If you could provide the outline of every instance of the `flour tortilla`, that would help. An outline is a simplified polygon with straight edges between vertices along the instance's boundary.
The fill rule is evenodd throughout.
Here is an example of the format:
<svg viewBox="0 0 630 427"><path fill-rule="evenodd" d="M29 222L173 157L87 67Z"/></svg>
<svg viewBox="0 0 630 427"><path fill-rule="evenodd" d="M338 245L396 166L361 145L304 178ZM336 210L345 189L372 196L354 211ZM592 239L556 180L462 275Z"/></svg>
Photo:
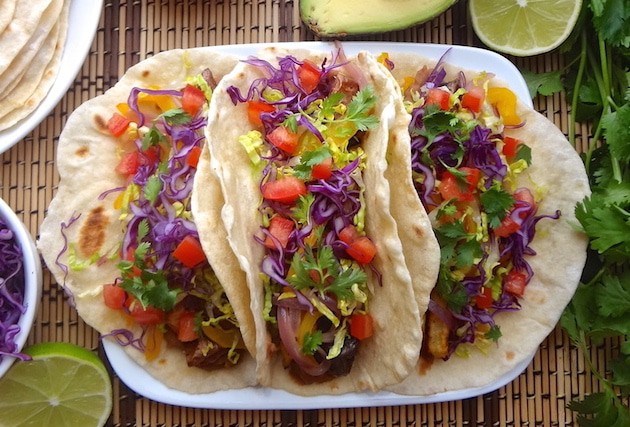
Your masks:
<svg viewBox="0 0 630 427"><path fill-rule="evenodd" d="M174 50L161 53L130 68L117 85L102 95L84 103L69 118L58 143L57 164L60 177L59 187L42 225L38 246L50 270L74 301L77 311L84 321L103 334L130 326L117 311L108 309L103 303L102 285L113 282L119 274L116 268L117 260L90 265L83 271L70 270L66 277L61 265L68 265L68 251L64 251L62 224L67 224L73 216L81 215L77 221L65 231L68 242L77 242L77 252L81 257L96 252L103 254L115 252L121 243L123 233L118 211L112 207L117 194L110 194L99 201L99 195L114 188L126 185L126 181L114 171L119 160L114 140L107 132L106 122L120 102L126 102L133 87L181 88L185 86L185 77L197 75L208 67L218 80L237 63L234 57L214 53L205 48L187 50ZM251 352L255 348L253 319L249 311L249 296L242 273L230 259L230 248L227 243L224 229L217 226L222 201L219 184L216 180L205 180L204 191L208 196L203 215L197 225L199 230L204 229L206 254L219 280L224 286L241 326L244 341ZM245 356L234 368L211 371L188 367L182 352L164 344L158 358L152 362L146 361L144 355L130 346L124 347L127 354L157 379L169 387L192 393L205 393L222 389L247 387L255 383L254 358ZM133 330L137 337L140 328L134 326Z"/></svg>
<svg viewBox="0 0 630 427"><path fill-rule="evenodd" d="M245 105L234 106L225 90L231 86L236 86L245 94L255 79L261 77L261 70L241 62L219 85L211 103L207 133L209 152L213 158L198 171L198 186L212 175L219 175L226 203L221 215L228 232L229 241L247 277L247 282L252 295L252 304L257 336L257 377L262 385L286 390L299 395L337 394L355 391L374 390L399 382L408 375L418 357L421 338L419 312L410 283L411 277L406 266L396 223L390 211L390 183L382 177L387 169L386 146L383 141L387 139L389 126L396 120L396 112L390 101L393 88L391 82L372 57L363 53L352 59L364 72L380 98L376 113L380 118L380 127L367 133L363 146L368 160L364 175L367 212L365 229L377 246L379 253L375 259L375 266L383 275L383 287L379 286L371 276L370 288L374 291L369 306L375 322L375 335L362 343L350 374L323 383L304 385L295 381L283 367L279 355L271 352L272 344L263 316L264 290L259 274L265 250L252 237L259 232L258 209L260 201L259 182L261 178L251 169L249 157L236 140L252 128L249 124ZM270 49L260 54L274 63L276 58L290 54L299 59L308 59L320 65L325 55L301 50ZM419 228L429 238L433 238L431 231L424 225ZM198 192L197 197L204 198L203 192Z"/></svg>
<svg viewBox="0 0 630 427"><path fill-rule="evenodd" d="M53 52L57 40L59 29L58 20L46 20L42 25L38 25L30 38L13 60L5 72L0 74L0 97L4 98L20 79L28 67L33 68L38 68L42 70L49 61L52 54L48 55L47 51ZM46 13L52 13L56 12L56 16L66 16L67 13L61 14L63 1L55 3L56 10L48 9ZM41 60L40 56L48 57L48 59ZM70 1L66 1L66 8ZM54 33L53 28L57 28Z"/></svg>
<svg viewBox="0 0 630 427"><path fill-rule="evenodd" d="M415 373L391 390L401 394L428 395L444 392L491 385L503 376L513 372L515 367L531 358L540 344L554 328L576 289L586 259L587 237L574 227L577 222L574 215L574 205L590 193L587 176L582 162L577 153L560 130L543 116L519 101L518 114L527 123L524 127L516 129L506 129L505 134L522 140L532 148L532 165L519 178L519 185L546 191L544 197L538 207L538 214L553 214L558 208L562 214L560 220L542 220L536 226L536 236L531 246L538 255L527 259L535 273L521 301L522 309L516 312L500 313L495 318L503 334L497 345L490 348L487 355L473 349L468 359L454 355L447 361L435 360L428 369L419 365ZM417 70L426 64L431 70L436 62L411 54L392 53L389 57L395 65L392 75L399 81L406 76L414 76ZM462 70L470 78L477 74L446 65L449 80ZM507 86L503 82L493 79L490 86ZM413 264L412 256L408 256L408 264ZM411 117L404 112L406 123ZM410 141L408 134L405 140L408 145Z"/></svg>
<svg viewBox="0 0 630 427"><path fill-rule="evenodd" d="M17 0L3 0L0 3L0 35L3 32L12 20L13 18L16 6Z"/></svg>
<svg viewBox="0 0 630 427"><path fill-rule="evenodd" d="M35 110L49 91L57 76L67 34L70 0L65 0L51 5L46 11L46 15L54 6L62 6L58 9L52 10L57 12L55 16L58 20L52 21L52 30L48 19L43 21L34 36L40 44L39 46L34 45L25 47L21 53L29 55L28 51L38 49L34 60L21 71L17 70L16 80L11 84L12 90L0 101L0 130L9 128ZM13 72L11 67L7 71L11 76ZM47 37L40 37L42 33L47 33ZM19 59L15 59L12 64L19 63Z"/></svg>
<svg viewBox="0 0 630 427"><path fill-rule="evenodd" d="M13 16L11 20L0 35L0 75L6 71L11 63L20 51L23 48L40 25L51 27L50 22L54 22L57 18L59 13L59 8L64 0L34 0L32 1L17 1L13 12ZM2 9L3 16L1 20L4 21L10 10L10 5L6 5L6 11ZM10 0L9 3L14 2Z"/></svg>

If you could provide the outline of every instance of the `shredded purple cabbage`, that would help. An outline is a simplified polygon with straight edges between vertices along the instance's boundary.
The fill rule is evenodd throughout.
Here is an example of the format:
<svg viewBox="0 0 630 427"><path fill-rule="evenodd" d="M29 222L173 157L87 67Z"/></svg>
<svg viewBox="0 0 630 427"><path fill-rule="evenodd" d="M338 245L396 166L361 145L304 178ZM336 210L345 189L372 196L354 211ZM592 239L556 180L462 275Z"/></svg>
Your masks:
<svg viewBox="0 0 630 427"><path fill-rule="evenodd" d="M18 352L18 347L15 338L20 332L19 319L26 312L25 295L25 277L22 259L23 255L20 247L14 236L13 230L9 229L5 222L0 218L0 361L5 357L14 357L24 360L30 360L29 356Z"/></svg>

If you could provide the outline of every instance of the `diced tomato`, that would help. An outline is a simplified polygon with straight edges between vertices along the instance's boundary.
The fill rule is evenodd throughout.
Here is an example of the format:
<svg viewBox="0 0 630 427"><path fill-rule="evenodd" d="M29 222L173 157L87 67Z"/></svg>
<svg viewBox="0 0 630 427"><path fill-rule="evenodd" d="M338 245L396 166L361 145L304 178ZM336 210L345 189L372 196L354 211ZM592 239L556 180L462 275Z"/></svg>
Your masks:
<svg viewBox="0 0 630 427"><path fill-rule="evenodd" d="M445 111L449 110L449 102L450 94L446 91L437 88L433 88L428 91L425 100L425 105L433 105L433 104L437 105L440 109Z"/></svg>
<svg viewBox="0 0 630 427"><path fill-rule="evenodd" d="M128 307L130 316L134 319L135 322L142 326L155 325L163 323L165 318L165 314L163 310L150 306L143 308L142 304L134 298L128 298L128 303L126 304Z"/></svg>
<svg viewBox="0 0 630 427"><path fill-rule="evenodd" d="M342 229L339 233L339 239L343 242L349 245L355 241L359 236L355 226L351 224Z"/></svg>
<svg viewBox="0 0 630 427"><path fill-rule="evenodd" d="M126 291L122 288L118 286L111 284L107 284L103 286L103 296L105 305L110 308L115 310L123 308L125 301L127 297Z"/></svg>
<svg viewBox="0 0 630 427"><path fill-rule="evenodd" d="M350 319L350 334L355 338L359 340L363 340L368 338L372 336L374 332L374 324L372 316L368 314L353 314Z"/></svg>
<svg viewBox="0 0 630 427"><path fill-rule="evenodd" d="M109 131L113 136L118 137L122 135L126 130L131 122L131 120L118 113L114 113L108 121L107 126Z"/></svg>
<svg viewBox="0 0 630 427"><path fill-rule="evenodd" d="M476 86L472 86L461 98L461 103L462 107L467 109L473 112L478 113L481 109L482 104L485 99L485 90L481 87Z"/></svg>
<svg viewBox="0 0 630 427"><path fill-rule="evenodd" d="M481 170L477 168L471 167L460 167L458 170L466 174L465 179L468 185L467 192L473 192L477 187L481 177Z"/></svg>
<svg viewBox="0 0 630 427"><path fill-rule="evenodd" d="M193 268L202 262L206 260L206 257L199 241L193 235L187 235L178 245L173 252L174 257L188 268Z"/></svg>
<svg viewBox="0 0 630 427"><path fill-rule="evenodd" d="M484 287L481 289L481 293L475 296L475 305L480 309L488 309L492 307L493 301L492 293L492 289L488 287Z"/></svg>
<svg viewBox="0 0 630 427"><path fill-rule="evenodd" d="M348 245L346 249L347 254L361 264L367 264L371 262L377 253L377 249L374 243L366 236L360 236L357 231L354 225L350 224L342 229L339 233L340 240Z"/></svg>
<svg viewBox="0 0 630 427"><path fill-rule="evenodd" d="M319 83L321 75L321 71L316 65L311 62L307 60L297 69L298 78L300 85L307 94L313 92Z"/></svg>
<svg viewBox="0 0 630 427"><path fill-rule="evenodd" d="M154 145L140 152L139 162L143 165L154 165L159 162L160 158L160 147Z"/></svg>
<svg viewBox="0 0 630 427"><path fill-rule="evenodd" d="M332 173L332 157L329 157L320 163L313 166L312 170L311 175L313 179L321 179L325 180L331 177Z"/></svg>
<svg viewBox="0 0 630 427"><path fill-rule="evenodd" d="M494 234L499 237L503 237L504 238L509 236L516 232L520 229L520 225L512 219L509 212L498 227L494 228Z"/></svg>
<svg viewBox="0 0 630 427"><path fill-rule="evenodd" d="M201 147L195 146L190 151L186 159L186 162L190 167L195 168L197 167L202 150Z"/></svg>
<svg viewBox="0 0 630 427"><path fill-rule="evenodd" d="M182 342L188 342L196 340L199 337L196 330L195 313L191 311L184 311L179 318L179 322L177 334L178 340Z"/></svg>
<svg viewBox="0 0 630 427"><path fill-rule="evenodd" d="M474 200L473 194L469 191L463 191L455 175L448 171L445 171L442 175L440 182L438 186L438 190L444 201L454 200L458 201L469 202ZM474 182L474 177L471 177L471 182Z"/></svg>
<svg viewBox="0 0 630 427"><path fill-rule="evenodd" d="M519 142L520 144L520 140L516 138L508 137L510 136L505 136L503 140L504 144L502 149L502 153L508 158L510 158L514 157L517 153L518 147Z"/></svg>
<svg viewBox="0 0 630 427"><path fill-rule="evenodd" d="M279 242L282 248L286 248L287 242L288 244L289 237L295 226L294 222L291 220L283 217L279 215L275 215L275 216L271 218L270 223L268 230L271 235ZM264 242L265 246L271 249L277 249L273 239L271 237L267 236Z"/></svg>
<svg viewBox="0 0 630 427"><path fill-rule="evenodd" d="M299 143L299 135L290 131L287 127L283 126L279 126L267 135L267 139L275 146L281 150L289 154L295 154Z"/></svg>
<svg viewBox="0 0 630 427"><path fill-rule="evenodd" d="M204 92L200 89L195 86L191 85L186 85L183 91L182 98L182 109L191 116L195 117L202 107L207 101Z"/></svg>
<svg viewBox="0 0 630 427"><path fill-rule="evenodd" d="M140 155L138 151L133 151L128 153L124 154L117 166L116 171L123 176L128 177L135 175L141 163L140 159Z"/></svg>
<svg viewBox="0 0 630 427"><path fill-rule="evenodd" d="M301 196L307 194L307 189L305 183L301 180L293 176L288 176L283 178L265 183L262 188L262 194L264 199L289 204L294 202Z"/></svg>
<svg viewBox="0 0 630 427"><path fill-rule="evenodd" d="M358 262L362 264L367 264L371 262L377 253L377 249L373 242L366 236L361 236L353 242L346 248L346 252L354 259Z"/></svg>
<svg viewBox="0 0 630 427"><path fill-rule="evenodd" d="M267 112L271 112L275 111L275 107L264 102L260 101L248 101L247 106L247 111L249 120L251 124L258 127L262 126L262 122L260 116L261 113Z"/></svg>
<svg viewBox="0 0 630 427"><path fill-rule="evenodd" d="M523 296L525 288L527 284L527 277L526 273L517 271L512 269L507 275L504 280L504 289L514 295L519 297Z"/></svg>

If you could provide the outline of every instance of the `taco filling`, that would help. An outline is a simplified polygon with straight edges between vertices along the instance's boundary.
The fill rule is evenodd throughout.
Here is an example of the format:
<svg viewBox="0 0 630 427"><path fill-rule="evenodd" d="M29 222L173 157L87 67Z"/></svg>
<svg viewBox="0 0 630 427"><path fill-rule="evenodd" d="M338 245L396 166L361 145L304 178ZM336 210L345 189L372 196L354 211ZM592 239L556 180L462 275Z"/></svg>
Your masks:
<svg viewBox="0 0 630 427"><path fill-rule="evenodd" d="M190 212L191 195L198 159L205 139L203 131L207 123L207 106L215 83L210 71L188 79L188 84L181 90L133 87L127 103L119 104L106 125L116 142L112 149L118 150L120 161L115 167L117 173L126 179L126 186L114 188L102 194L101 198L118 193L113 202L125 227L122 242L110 259L116 259L120 276L114 282L103 285L103 303L127 318L130 325L141 326L141 336L134 336L130 329L116 329L103 336L113 336L121 345L132 345L145 353L146 360L155 360L163 345L178 347L185 353L188 365L210 370L235 365L245 350L235 314L201 247L197 229ZM81 264L74 255L74 243L69 244L70 269L80 269ZM96 263L103 254L95 254L91 261Z"/></svg>
<svg viewBox="0 0 630 427"><path fill-rule="evenodd" d="M246 103L251 130L238 139L248 153L252 166L262 177L259 187L262 200L259 207L260 231L254 238L265 250L261 268L265 294L264 317L275 348L282 356L284 367L302 383L322 382L349 373L361 342L370 339L373 333L368 276L379 274L371 264L378 250L365 231L365 210L363 174L366 156L361 146L364 132L378 124L378 118L372 112L378 98L355 65L347 61L340 50L330 65L301 61L290 55L280 58L277 67L261 59L248 59L247 63L262 70L265 76L252 82L245 95L235 85L228 88L233 104Z"/></svg>
<svg viewBox="0 0 630 427"><path fill-rule="evenodd" d="M438 281L432 292L427 315L422 353L425 359L440 358L446 360L454 354L465 357L472 343L482 351L501 337L501 332L493 317L499 312L520 310L520 300L534 274L527 259L536 254L530 245L535 236L536 224L543 218L559 218L559 211L551 215L537 215L537 207L546 190L533 184L528 188L517 185L517 177L531 165L531 152L526 141L507 136L505 130L525 126L517 113L516 95L507 87L489 87L490 76L483 73L467 80L462 72L453 80L446 81L446 72L440 60L433 70L424 67L401 82L407 111L412 115L410 124L412 173L417 192L429 215L441 249L441 261Z"/></svg>

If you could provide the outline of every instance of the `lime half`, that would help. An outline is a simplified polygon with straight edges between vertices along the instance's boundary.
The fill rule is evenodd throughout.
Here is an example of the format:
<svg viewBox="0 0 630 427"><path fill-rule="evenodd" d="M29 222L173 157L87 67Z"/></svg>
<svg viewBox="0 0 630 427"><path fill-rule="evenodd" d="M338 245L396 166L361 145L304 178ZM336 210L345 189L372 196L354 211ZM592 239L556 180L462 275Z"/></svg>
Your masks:
<svg viewBox="0 0 630 427"><path fill-rule="evenodd" d="M110 378L101 360L92 352L82 347L67 343L44 343L31 346L23 351L32 356L33 360L25 362L16 362L0 381L0 426L14 427L29 426L78 426L87 427L104 425L108 418L112 408L112 391Z"/></svg>
<svg viewBox="0 0 630 427"><path fill-rule="evenodd" d="M569 36L578 18L580 12L582 0L470 0L469 6L473 27L475 32L482 42L492 49L517 56L529 56L547 52L557 47Z"/></svg>

